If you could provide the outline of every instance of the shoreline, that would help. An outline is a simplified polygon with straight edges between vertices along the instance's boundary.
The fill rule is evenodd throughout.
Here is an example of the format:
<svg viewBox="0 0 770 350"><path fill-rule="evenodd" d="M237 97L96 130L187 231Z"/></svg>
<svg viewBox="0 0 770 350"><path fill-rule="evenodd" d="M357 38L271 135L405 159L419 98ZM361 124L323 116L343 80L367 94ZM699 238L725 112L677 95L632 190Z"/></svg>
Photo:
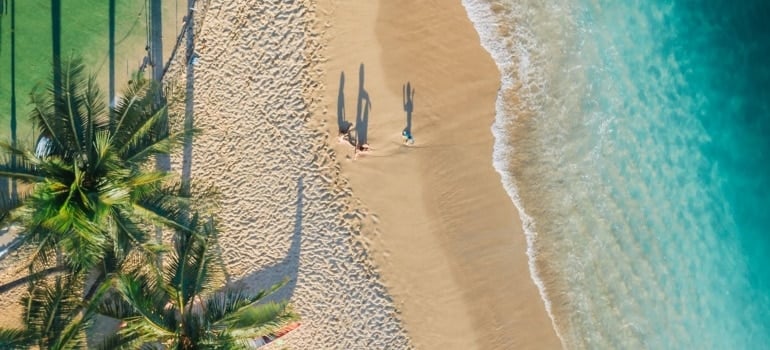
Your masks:
<svg viewBox="0 0 770 350"><path fill-rule="evenodd" d="M492 165L494 105L501 79L459 0L451 6L436 0L414 4L405 0L370 2L321 0L251 6L245 1L213 4L197 24L196 52L201 57L194 69L194 127L204 130L192 146L192 178L199 188L215 187L222 234L220 242L229 275L228 283L256 291L289 276L290 282L276 297L289 297L303 318L303 326L281 340L296 348L323 348L333 344L345 348L515 348L554 349L560 346L528 269L525 239L517 212ZM348 120L366 125L357 134L366 134L372 151L354 157L350 146L337 142L337 103L341 101ZM408 83L413 146L402 145L401 131L407 123L404 91ZM184 81L185 55L178 55L169 72L170 80ZM172 155L172 171L179 172L182 162L181 151ZM169 108L183 116L183 102Z"/></svg>
<svg viewBox="0 0 770 350"><path fill-rule="evenodd" d="M493 59L501 78L501 86L498 92L495 106L496 114L492 129L494 139L493 166L501 177L501 184L516 208L522 223L523 234L525 235L527 247L526 251L531 279L537 288L554 331L564 349L565 341L554 313L553 302L549 297L543 272L548 269L547 263L542 256L538 260L537 239L534 219L527 213L522 202L514 173L517 166L513 164L508 153L512 151L511 144L515 138L528 131L520 125L513 127L506 124L512 121L522 122L518 119L528 119L532 112L530 109L534 107L519 96L522 86L513 78L515 70L522 74L518 67L522 58L527 59L530 54L526 52L519 52L511 57L510 52L501 48L510 46L511 36L522 35L515 30L516 21L503 23L500 17L507 17L516 10L502 6L494 8L486 5L483 0L461 0L480 38L480 43ZM505 103L508 101L517 101L517 103ZM516 115L511 120L510 115Z"/></svg>
<svg viewBox="0 0 770 350"><path fill-rule="evenodd" d="M416 5L406 1L381 1L376 5L343 1L333 6L326 4L326 23L331 22L326 68L325 117L330 133L336 134L338 102L343 99L347 116L357 109L356 87L360 82L360 71L364 71L363 91L371 102L366 131L371 151L354 159L349 146L329 138L342 164L342 173L350 180L354 193L377 217L377 224L363 231L372 243L370 250L389 290L402 314L405 326L417 348L561 348L560 343L529 270L525 238L517 210L506 193L492 163L493 136L490 130L495 114L495 101L500 83L500 76L489 54L481 46L478 36L460 1L450 5L433 2ZM401 146L401 131L405 124L403 92L407 81L414 90L412 121L415 146Z"/></svg>

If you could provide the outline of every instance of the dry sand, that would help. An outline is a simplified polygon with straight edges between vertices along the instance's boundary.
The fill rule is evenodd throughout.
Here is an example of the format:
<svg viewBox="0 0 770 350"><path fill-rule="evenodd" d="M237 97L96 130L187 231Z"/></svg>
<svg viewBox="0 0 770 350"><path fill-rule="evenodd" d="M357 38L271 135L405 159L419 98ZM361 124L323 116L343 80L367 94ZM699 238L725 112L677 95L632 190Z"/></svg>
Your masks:
<svg viewBox="0 0 770 350"><path fill-rule="evenodd" d="M314 6L302 1L274 1L266 2L214 0L198 2L196 49L200 59L194 70L194 125L203 131L193 142L192 181L200 187L216 187L221 225L221 243L231 282L253 289L265 288L289 276L290 283L277 294L281 297L290 297L302 319L302 327L280 340L284 345L294 349L400 349L412 347L396 311L366 252L367 243L359 233L362 225L371 225L368 212L353 198L349 184L340 176L340 165L326 139L325 128L311 118L310 110L318 101L313 97L319 95L321 38L315 25ZM184 79L183 54L168 78ZM182 159L178 156L172 159L172 169L180 169ZM184 106L174 107L181 114Z"/></svg>

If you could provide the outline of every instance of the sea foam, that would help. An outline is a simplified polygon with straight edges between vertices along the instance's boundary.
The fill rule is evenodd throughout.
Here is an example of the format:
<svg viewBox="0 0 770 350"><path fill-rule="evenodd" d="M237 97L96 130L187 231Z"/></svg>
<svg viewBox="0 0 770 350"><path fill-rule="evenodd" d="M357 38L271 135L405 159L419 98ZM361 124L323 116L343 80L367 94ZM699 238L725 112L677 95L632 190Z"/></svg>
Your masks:
<svg viewBox="0 0 770 350"><path fill-rule="evenodd" d="M517 209L522 222L527 244L528 264L531 278L537 287L555 331L564 347L564 340L556 323L545 283L540 277L537 265L538 254L536 245L537 237L536 225L532 217L528 215L520 200L515 180L507 171L511 152L515 151L510 147L507 124L516 119L516 115L510 112L505 100L505 92L510 91L515 84L522 84L525 88L521 90L535 94L542 89L544 82L543 75L530 62L530 54L538 49L534 35L523 26L517 26L513 32L509 32L507 38L502 34L499 27L501 19L496 17L487 1L481 0L462 0L463 5L481 40L481 44L489 53L496 64L501 77L501 84L496 101L496 117L491 129L495 140L493 152L493 166L500 175L502 184ZM522 96L531 100L536 100L536 96ZM537 110L538 106L527 106ZM514 69L516 73L516 77L511 73Z"/></svg>

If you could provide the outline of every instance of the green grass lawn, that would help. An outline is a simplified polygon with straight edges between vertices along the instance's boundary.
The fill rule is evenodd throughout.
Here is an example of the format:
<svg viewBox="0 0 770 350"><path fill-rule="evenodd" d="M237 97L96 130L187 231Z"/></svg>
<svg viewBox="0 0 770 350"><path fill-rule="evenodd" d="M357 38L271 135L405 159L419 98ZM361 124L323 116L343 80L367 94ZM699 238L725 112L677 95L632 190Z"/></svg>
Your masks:
<svg viewBox="0 0 770 350"><path fill-rule="evenodd" d="M36 137L28 118L31 109L29 105L29 93L37 86L45 87L50 76L52 63L51 0L6 0L9 6L15 1L16 90L17 120L17 136L20 144L30 146ZM98 78L106 100L108 95L109 47L109 0L61 0L61 53L64 60L72 54L82 56L87 65ZM145 54L147 35L147 0L116 0L115 57L115 87L118 94L132 72L138 69ZM10 140L11 94L11 9L7 8L0 19L0 140ZM164 50L164 60L174 40L171 36L180 25L187 0L163 0L164 34Z"/></svg>

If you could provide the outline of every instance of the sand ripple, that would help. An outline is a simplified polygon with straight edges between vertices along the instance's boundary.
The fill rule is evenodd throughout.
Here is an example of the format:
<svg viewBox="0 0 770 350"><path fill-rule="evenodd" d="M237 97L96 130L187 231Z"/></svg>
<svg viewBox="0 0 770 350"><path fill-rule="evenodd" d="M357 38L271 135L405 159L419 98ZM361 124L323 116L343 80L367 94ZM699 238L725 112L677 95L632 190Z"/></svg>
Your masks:
<svg viewBox="0 0 770 350"><path fill-rule="evenodd" d="M339 175L340 167L326 141L326 129L311 122L309 107L318 97L320 35L314 28L314 5L299 1L222 1L198 2L196 49L199 59L194 75L194 125L203 131L194 141L192 163L193 183L216 188L222 232L221 244L232 283L240 283L252 288L263 288L286 277L292 279L279 296L290 297L303 318L303 326L285 338L285 344L298 349L338 348L343 349L412 348L398 317L397 311L366 254L366 240L360 235L361 227L372 224L366 210L353 198L347 181ZM183 53L166 76L184 86L184 57ZM181 159L180 155L172 158L172 170L181 169ZM177 113L184 113L183 102L173 107Z"/></svg>

